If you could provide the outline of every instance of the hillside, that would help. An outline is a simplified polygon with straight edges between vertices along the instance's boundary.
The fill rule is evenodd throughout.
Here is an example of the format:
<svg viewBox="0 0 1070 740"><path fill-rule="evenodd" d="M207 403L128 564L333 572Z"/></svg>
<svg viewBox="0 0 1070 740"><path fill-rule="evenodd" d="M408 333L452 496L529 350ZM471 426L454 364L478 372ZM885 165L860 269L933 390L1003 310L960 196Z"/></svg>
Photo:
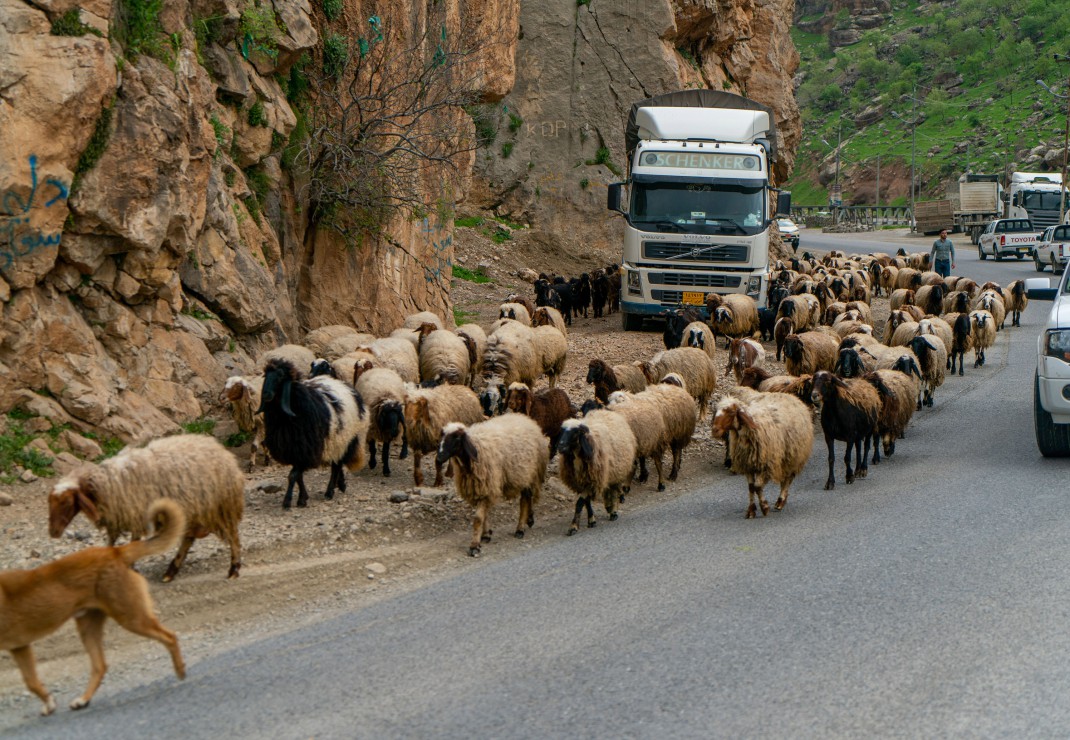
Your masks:
<svg viewBox="0 0 1070 740"><path fill-rule="evenodd" d="M836 173L835 147L840 138L840 179L845 203L875 203L875 171L880 157L882 203L909 202L912 118L917 120L915 163L921 198L941 197L947 184L967 169L976 172L1061 170L1067 102L1056 98L1034 81L1045 80L1058 94L1065 94L1070 61L1054 60L1053 53L1068 52L1064 41L1070 34L1070 19L1061 5L1030 0L962 0L958 2L853 2L849 0L802 0L798 3L792 36L802 60L795 82L805 130L789 185L798 204L825 204Z"/></svg>

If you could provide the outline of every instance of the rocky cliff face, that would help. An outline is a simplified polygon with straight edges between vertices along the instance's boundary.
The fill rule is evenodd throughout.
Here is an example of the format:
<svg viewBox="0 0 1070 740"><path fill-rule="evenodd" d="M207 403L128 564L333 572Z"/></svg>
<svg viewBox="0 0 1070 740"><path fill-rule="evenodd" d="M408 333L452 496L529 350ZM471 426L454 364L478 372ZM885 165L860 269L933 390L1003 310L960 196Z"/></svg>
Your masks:
<svg viewBox="0 0 1070 740"><path fill-rule="evenodd" d="M827 34L830 44L833 48L854 44L860 39L863 31L883 25L891 12L891 0L798 0L795 11L796 26L807 32Z"/></svg>
<svg viewBox="0 0 1070 740"><path fill-rule="evenodd" d="M164 3L159 17L144 17L144 4L113 0L0 0L0 222L0 411L22 406L41 416L129 441L165 433L208 412L227 374L252 370L257 353L325 324L347 323L372 332L388 332L410 311L429 309L450 317L449 277L452 260L452 218L434 204L466 197L537 225L551 240L568 233L579 243L607 247L615 243L601 188L623 164L623 119L635 99L681 87L707 85L745 93L775 107L782 140L781 176L788 171L800 130L790 82L798 60L787 34L792 0L653 0L649 2L486 0L350 0L312 5L308 0L182 0ZM457 169L433 168L421 180L427 218L398 218L356 243L310 225L307 191L288 154L301 137L304 117L294 95L302 64L322 64L325 39L348 39L355 54L369 25L389 18L400 35L421 33L432 7L474 34L470 42L484 50L466 63L484 109L497 112L498 142Z"/></svg>
<svg viewBox="0 0 1070 740"><path fill-rule="evenodd" d="M620 180L625 170L624 127L633 101L681 88L707 87L739 93L770 105L775 111L782 155L776 170L781 179L790 171L802 128L791 82L799 61L789 35L794 0L653 0L642 2L547 0L521 3L516 85L500 106L489 113L498 133L494 143L478 155L475 200L514 220L528 222L573 246L606 250L607 258L619 258L620 224L605 209L605 185Z"/></svg>

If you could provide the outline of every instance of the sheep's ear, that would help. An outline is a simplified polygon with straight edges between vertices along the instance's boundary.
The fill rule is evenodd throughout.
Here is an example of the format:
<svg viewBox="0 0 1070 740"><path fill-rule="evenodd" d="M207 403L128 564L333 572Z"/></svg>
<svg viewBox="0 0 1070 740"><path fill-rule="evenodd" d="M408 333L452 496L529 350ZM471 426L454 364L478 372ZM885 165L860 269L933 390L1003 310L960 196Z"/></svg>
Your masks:
<svg viewBox="0 0 1070 740"><path fill-rule="evenodd" d="M594 453L594 448L590 433L586 429L581 433L580 440L580 457L585 460L592 460Z"/></svg>
<svg viewBox="0 0 1070 740"><path fill-rule="evenodd" d="M284 413L291 417L295 417L296 415L291 408L291 392L293 381L288 378L284 380L280 398L281 407Z"/></svg>
<svg viewBox="0 0 1070 740"><path fill-rule="evenodd" d="M97 506L98 501L95 489L88 481L80 483L79 487L75 492L76 514L79 510L94 524L98 523L100 516Z"/></svg>
<svg viewBox="0 0 1070 740"><path fill-rule="evenodd" d="M739 408L737 412L737 417L740 422L750 430L755 430L759 427L753 418L745 408Z"/></svg>
<svg viewBox="0 0 1070 740"><path fill-rule="evenodd" d="M462 446L465 453L470 461L477 461L479 456L478 450L466 433L462 439Z"/></svg>

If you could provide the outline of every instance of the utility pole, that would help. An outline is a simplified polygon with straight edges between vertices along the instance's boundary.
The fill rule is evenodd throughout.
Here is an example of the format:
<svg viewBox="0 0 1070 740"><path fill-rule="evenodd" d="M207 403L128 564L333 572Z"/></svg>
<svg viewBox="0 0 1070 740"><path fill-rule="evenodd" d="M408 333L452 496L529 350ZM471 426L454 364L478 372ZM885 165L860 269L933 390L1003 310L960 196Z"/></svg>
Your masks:
<svg viewBox="0 0 1070 740"><path fill-rule="evenodd" d="M840 168L840 151L842 143L842 113L841 111L838 126L838 134L836 154L836 170L835 183L837 191L839 191L840 182L839 178Z"/></svg>
<svg viewBox="0 0 1070 740"><path fill-rule="evenodd" d="M877 155L876 178L876 205L878 209L880 206L880 175L881 155L879 154Z"/></svg>
<svg viewBox="0 0 1070 740"><path fill-rule="evenodd" d="M916 82L913 87L912 100L912 107L911 130L912 139L911 158L911 217L916 228L915 211L915 168L916 146L916 127L917 121L916 108L917 104L916 89Z"/></svg>

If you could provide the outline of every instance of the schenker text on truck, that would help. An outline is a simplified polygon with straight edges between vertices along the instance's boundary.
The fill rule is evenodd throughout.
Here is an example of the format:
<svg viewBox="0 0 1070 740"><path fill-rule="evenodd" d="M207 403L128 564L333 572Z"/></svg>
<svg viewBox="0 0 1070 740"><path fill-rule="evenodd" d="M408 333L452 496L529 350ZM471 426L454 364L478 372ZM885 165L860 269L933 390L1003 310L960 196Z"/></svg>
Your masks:
<svg viewBox="0 0 1070 740"><path fill-rule="evenodd" d="M703 306L706 293L747 293L763 306L769 272L769 238L776 216L788 215L791 195L770 185L770 168L776 157L776 135L770 108L737 95L712 90L672 92L633 104L626 133L629 180L609 187L608 207L626 216L622 261L621 313L625 329L638 329L642 319L682 305ZM622 203L625 186L628 195L626 208Z"/></svg>

